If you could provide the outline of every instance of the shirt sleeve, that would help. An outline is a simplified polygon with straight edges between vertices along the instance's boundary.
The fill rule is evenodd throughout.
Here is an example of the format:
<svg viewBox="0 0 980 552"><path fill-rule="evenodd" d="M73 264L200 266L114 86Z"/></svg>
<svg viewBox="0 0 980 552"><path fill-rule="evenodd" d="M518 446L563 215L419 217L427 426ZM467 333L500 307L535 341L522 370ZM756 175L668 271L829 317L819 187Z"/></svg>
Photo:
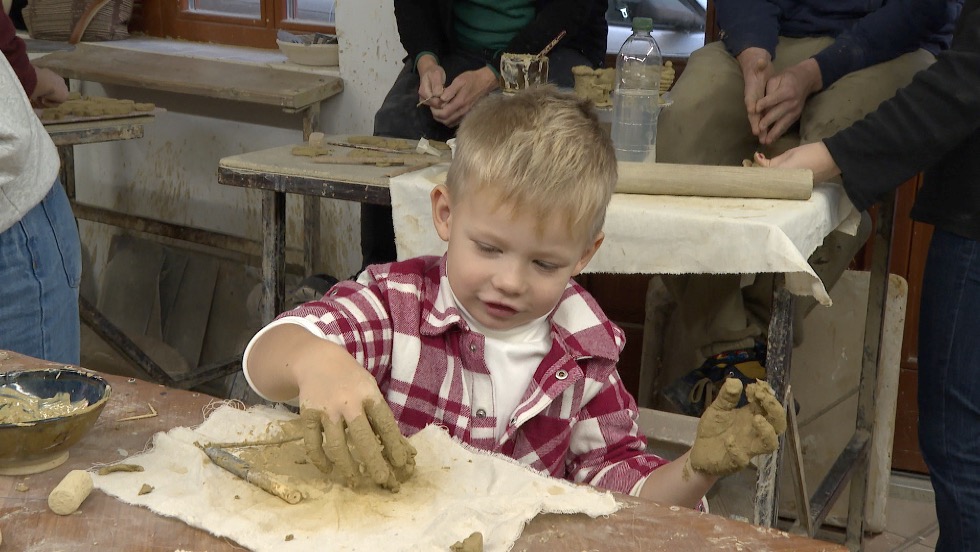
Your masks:
<svg viewBox="0 0 980 552"><path fill-rule="evenodd" d="M830 153L841 170L845 189L854 205L861 210L866 209L887 192L897 187L917 172L928 168L944 157L975 132L980 124L980 96L974 92L980 88L980 38L980 8L965 16L951 49L941 53L934 64L917 74L909 85L898 91L894 97L882 103L877 110L848 128L825 140Z"/></svg>
<svg viewBox="0 0 980 552"><path fill-rule="evenodd" d="M7 14L0 10L0 48L19 79L26 93L30 97L33 93L37 83L37 78L35 70L29 59L24 41L16 35L16 30L11 20Z"/></svg>
<svg viewBox="0 0 980 552"><path fill-rule="evenodd" d="M624 386L614 367L602 381L597 381L585 393L596 393L585 405L572 431L569 466L572 480L627 494L637 493L641 482L656 469L668 463L665 459L646 452L646 439L639 433L638 414L635 402Z"/></svg>
<svg viewBox="0 0 980 552"><path fill-rule="evenodd" d="M441 25L439 15L440 6L439 2L431 0L394 0L394 12L400 40L407 53L409 59L417 62L419 56L423 53L431 53L438 59L444 58L449 50L450 42Z"/></svg>
<svg viewBox="0 0 980 552"><path fill-rule="evenodd" d="M831 46L818 53L814 58L820 68L824 88L828 87L846 74L890 60L917 49L923 41L931 35L940 31L948 22L947 0L894 0L885 3L878 9L859 20L850 30L840 34Z"/></svg>
<svg viewBox="0 0 980 552"><path fill-rule="evenodd" d="M717 21L720 28L723 42L731 55L737 57L741 52L750 47L762 48L768 51L771 57L775 58L775 48L778 42L780 9L773 3L767 0L718 0L715 5Z"/></svg>

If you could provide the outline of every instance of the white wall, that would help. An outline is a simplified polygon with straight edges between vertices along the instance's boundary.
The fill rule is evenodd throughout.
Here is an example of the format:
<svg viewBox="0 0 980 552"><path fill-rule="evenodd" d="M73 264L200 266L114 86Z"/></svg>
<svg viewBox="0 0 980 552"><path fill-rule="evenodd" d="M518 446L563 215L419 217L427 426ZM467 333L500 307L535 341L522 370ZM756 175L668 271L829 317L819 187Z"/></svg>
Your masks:
<svg viewBox="0 0 980 552"><path fill-rule="evenodd" d="M86 82L72 84L86 94L150 101L168 110L146 127L143 139L79 146L75 150L78 200L126 212L259 240L261 235L261 202L258 192L219 185L216 178L218 160L223 157L302 141L302 116L283 113L278 108ZM398 72L404 52L399 43L393 15L392 0L338 0L336 10L340 50L340 72L345 87L342 93L325 101L321 109L321 130L334 134L371 134L374 114ZM358 208L354 203L322 199L322 261L317 270L341 277L350 276L360 265ZM92 294L107 260L109 239L117 229L83 221L80 226L87 264L87 293ZM292 262L301 261L301 202L298 196L289 196L287 207L287 244Z"/></svg>

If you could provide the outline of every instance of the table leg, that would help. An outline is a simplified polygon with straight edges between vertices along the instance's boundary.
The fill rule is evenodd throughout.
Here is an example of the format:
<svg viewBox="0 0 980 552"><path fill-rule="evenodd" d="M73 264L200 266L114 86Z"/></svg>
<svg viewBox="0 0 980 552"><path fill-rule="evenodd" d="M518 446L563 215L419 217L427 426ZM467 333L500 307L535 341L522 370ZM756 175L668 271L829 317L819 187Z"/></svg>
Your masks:
<svg viewBox="0 0 980 552"><path fill-rule="evenodd" d="M320 198L315 196L303 195L303 216L304 220L303 231L304 238L303 243L305 277L316 273L320 257ZM320 102L316 102L308 107L304 112L304 140L308 140L311 133L317 131L319 127Z"/></svg>
<svg viewBox="0 0 980 552"><path fill-rule="evenodd" d="M774 279L772 314L770 319L766 362L767 381L774 391L775 395L781 400L785 397L791 362L793 342L793 320L794 298L785 287L785 275L777 274ZM754 523L766 527L775 527L778 510L778 498L777 475L783 455L785 437L780 435L778 447L774 453L760 457L755 499Z"/></svg>
<svg viewBox="0 0 980 552"><path fill-rule="evenodd" d="M262 321L263 325L270 323L276 316L284 310L285 286L285 216L286 196L285 192L269 191L262 191L263 230L262 263Z"/></svg>
<svg viewBox="0 0 980 552"><path fill-rule="evenodd" d="M61 182L65 189L70 202L74 204L76 197L74 159L74 155L73 146L59 146L58 149L61 165L59 172L59 177Z"/></svg>

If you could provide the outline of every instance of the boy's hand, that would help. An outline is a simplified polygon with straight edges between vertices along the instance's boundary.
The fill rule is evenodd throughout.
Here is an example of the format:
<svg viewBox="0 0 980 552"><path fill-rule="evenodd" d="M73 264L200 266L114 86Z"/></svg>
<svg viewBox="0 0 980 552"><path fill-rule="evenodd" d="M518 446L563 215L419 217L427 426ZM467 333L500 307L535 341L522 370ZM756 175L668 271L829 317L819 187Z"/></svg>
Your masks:
<svg viewBox="0 0 980 552"><path fill-rule="evenodd" d="M336 470L340 480L353 487L361 472L358 464L363 465L365 474L375 483L396 492L401 482L407 480L414 472L416 451L401 433L388 405L382 396L373 377L352 359L352 366L336 367L321 366L310 371L309 378L300 382L300 405L306 452L312 463L326 474Z"/></svg>
<svg viewBox="0 0 980 552"><path fill-rule="evenodd" d="M786 417L785 410L775 397L772 388L762 380L745 387L749 404L736 409L742 390L742 382L736 378L729 378L725 382L719 395L702 416L698 426L697 435L690 453L690 467L696 471L710 475L723 476L743 469L754 456L773 452L778 445L777 436L786 430Z"/></svg>

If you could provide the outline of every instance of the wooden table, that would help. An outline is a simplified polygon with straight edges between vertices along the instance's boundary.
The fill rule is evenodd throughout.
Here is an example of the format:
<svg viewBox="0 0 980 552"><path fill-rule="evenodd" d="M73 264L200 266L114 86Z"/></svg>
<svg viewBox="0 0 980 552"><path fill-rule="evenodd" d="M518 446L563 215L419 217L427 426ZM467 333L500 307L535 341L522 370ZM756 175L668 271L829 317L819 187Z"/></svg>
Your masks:
<svg viewBox="0 0 980 552"><path fill-rule="evenodd" d="M144 449L154 433L180 426L195 426L203 421L202 409L214 398L209 396L170 388L140 380L104 375L112 386L112 395L95 428L71 449L68 462L47 472L24 476L0 476L0 525L4 550L38 552L108 550L172 552L176 550L227 552L242 550L240 546L170 518L161 517L148 510L118 501L95 489L75 515L59 516L47 510L47 494L72 469L90 469L94 463L114 462ZM539 515L528 524L513 550L564 552L568 550L704 552L712 550L750 550L816 552L844 551L843 547L690 510L668 507L628 497L620 497L628 506L608 518L591 519L583 515ZM0 372L46 367L52 364L0 350ZM159 416L121 423L116 419L147 412L151 403Z"/></svg>
<svg viewBox="0 0 980 552"><path fill-rule="evenodd" d="M219 161L218 180L221 184L262 190L263 235L262 266L263 295L262 314L263 322L268 323L284 309L285 243L285 205L287 193L301 194L306 197L318 197L384 205L391 203L387 180L393 176L414 170L420 167L322 164L314 162L311 158L291 155L292 145L288 145L224 158ZM304 241L318 239L319 228L306 226L304 230ZM327 136L329 142L343 142L348 136ZM342 155L348 148L330 146Z"/></svg>

